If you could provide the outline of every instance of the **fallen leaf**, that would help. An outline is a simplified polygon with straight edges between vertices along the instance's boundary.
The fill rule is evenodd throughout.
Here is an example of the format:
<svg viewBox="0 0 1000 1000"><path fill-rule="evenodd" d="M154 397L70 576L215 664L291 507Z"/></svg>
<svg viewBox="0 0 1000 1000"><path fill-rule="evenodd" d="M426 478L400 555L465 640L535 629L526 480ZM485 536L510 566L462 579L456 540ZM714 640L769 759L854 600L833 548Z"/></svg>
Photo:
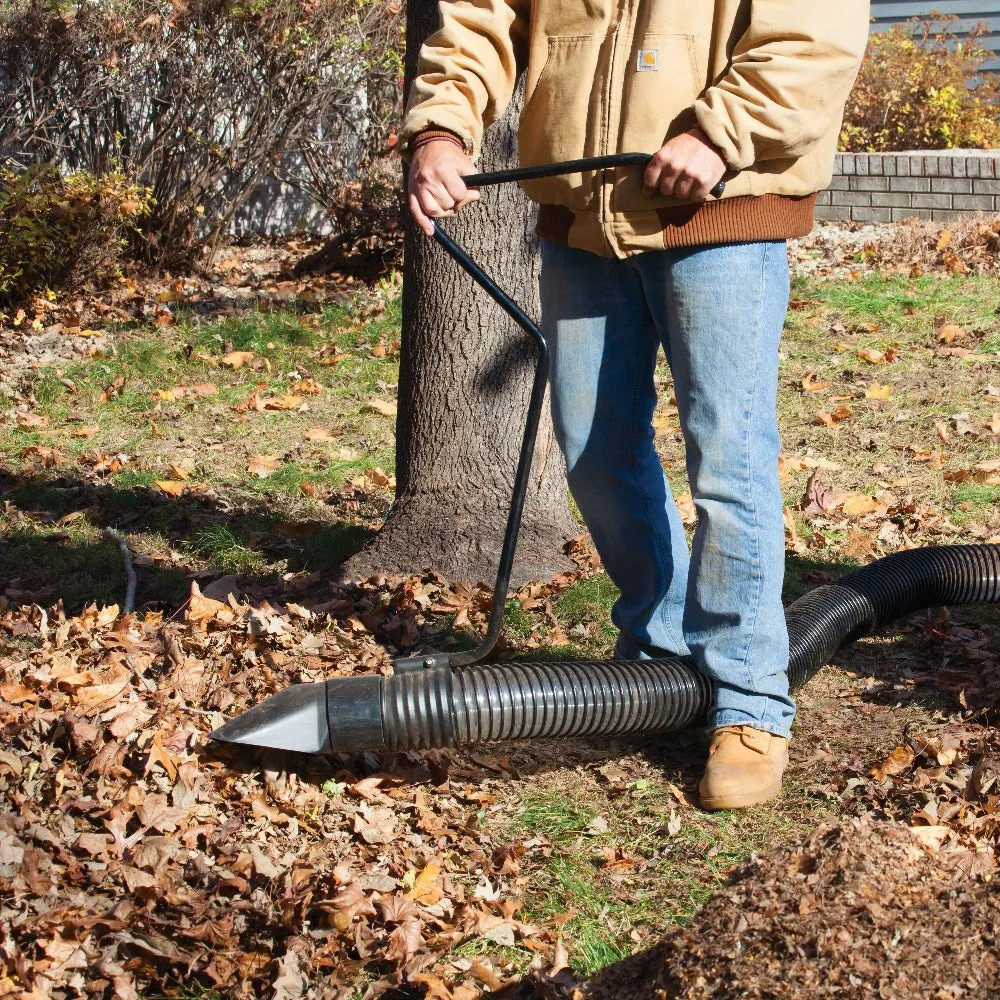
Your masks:
<svg viewBox="0 0 1000 1000"><path fill-rule="evenodd" d="M915 755L912 749L906 746L897 746L881 764L873 767L869 773L877 780L882 781L887 777L901 774L908 770L914 761Z"/></svg>
<svg viewBox="0 0 1000 1000"><path fill-rule="evenodd" d="M219 363L235 370L251 364L255 356L253 352L245 351L231 351L222 357Z"/></svg>
<svg viewBox="0 0 1000 1000"><path fill-rule="evenodd" d="M870 497L863 494L853 494L846 498L840 505L844 513L850 516L862 516L871 513L880 512L884 512L886 508Z"/></svg>
<svg viewBox="0 0 1000 1000"><path fill-rule="evenodd" d="M883 385L875 381L868 383L868 384L863 398L878 400L889 400L892 396L894 387L891 385Z"/></svg>
<svg viewBox="0 0 1000 1000"><path fill-rule="evenodd" d="M871 348L865 348L857 350L857 355L860 359L872 364L889 363L895 361L898 356L894 349L878 350Z"/></svg>
<svg viewBox="0 0 1000 1000"><path fill-rule="evenodd" d="M801 379L801 384L803 391L808 393L820 391L829 387L831 383L827 381L823 381L815 380L812 371L808 371L805 376Z"/></svg>
<svg viewBox="0 0 1000 1000"><path fill-rule="evenodd" d="M431 862L417 875L412 889L406 894L405 898L411 901L431 906L437 903L443 896L443 892L438 883L443 870L438 864Z"/></svg>
<svg viewBox="0 0 1000 1000"><path fill-rule="evenodd" d="M938 329L937 338L940 342L950 346L955 340L964 339L967 335L966 331L959 325L951 323L946 323Z"/></svg>
<svg viewBox="0 0 1000 1000"><path fill-rule="evenodd" d="M302 402L302 396L293 394L287 394L281 397L265 398L261 400L261 404L265 410L285 411L298 409Z"/></svg>
<svg viewBox="0 0 1000 1000"><path fill-rule="evenodd" d="M280 458L273 456L255 456L250 462L247 469L248 473L259 478L266 478L281 468L283 464Z"/></svg>
<svg viewBox="0 0 1000 1000"><path fill-rule="evenodd" d="M393 400L385 400L374 398L366 401L361 408L363 412L372 412L389 417L395 417L397 414L397 402Z"/></svg>
<svg viewBox="0 0 1000 1000"><path fill-rule="evenodd" d="M182 496L187 488L187 483L175 480L158 480L154 482L154 486L166 495L178 498Z"/></svg>
<svg viewBox="0 0 1000 1000"><path fill-rule="evenodd" d="M307 430L304 435L306 440L315 443L328 442L334 440L334 435L327 429L320 427L315 427Z"/></svg>
<svg viewBox="0 0 1000 1000"><path fill-rule="evenodd" d="M16 421L18 428L25 430L47 426L49 423L49 418L43 415L30 412L18 412L16 416Z"/></svg>

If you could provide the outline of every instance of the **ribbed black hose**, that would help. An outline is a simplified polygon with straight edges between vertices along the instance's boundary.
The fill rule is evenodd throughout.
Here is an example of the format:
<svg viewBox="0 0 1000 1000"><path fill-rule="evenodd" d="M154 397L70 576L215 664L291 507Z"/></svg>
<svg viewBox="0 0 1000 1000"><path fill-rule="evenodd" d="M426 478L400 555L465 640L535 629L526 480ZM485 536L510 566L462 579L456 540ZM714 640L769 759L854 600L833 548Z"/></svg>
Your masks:
<svg viewBox="0 0 1000 1000"><path fill-rule="evenodd" d="M384 680L382 691L382 746L394 750L455 746L491 741L678 730L704 720L711 701L711 684L685 660L673 658L664 660L535 662L505 663L454 670L441 668L405 673ZM791 605L786 612L790 643L789 679L792 689L802 686L846 642L868 634L903 615L925 607L1000 601L1000 545L966 545L915 549L885 557L833 584L818 587ZM336 704L328 704L333 736Z"/></svg>

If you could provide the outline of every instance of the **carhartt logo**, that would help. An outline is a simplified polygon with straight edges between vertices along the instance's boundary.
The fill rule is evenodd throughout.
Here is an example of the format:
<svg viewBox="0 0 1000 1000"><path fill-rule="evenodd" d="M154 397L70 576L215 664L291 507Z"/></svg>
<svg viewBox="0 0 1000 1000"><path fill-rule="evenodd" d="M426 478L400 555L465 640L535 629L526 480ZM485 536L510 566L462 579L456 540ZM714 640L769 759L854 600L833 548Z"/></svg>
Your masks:
<svg viewBox="0 0 1000 1000"><path fill-rule="evenodd" d="M637 61L637 72L654 72L658 71L658 50L654 49L639 50Z"/></svg>

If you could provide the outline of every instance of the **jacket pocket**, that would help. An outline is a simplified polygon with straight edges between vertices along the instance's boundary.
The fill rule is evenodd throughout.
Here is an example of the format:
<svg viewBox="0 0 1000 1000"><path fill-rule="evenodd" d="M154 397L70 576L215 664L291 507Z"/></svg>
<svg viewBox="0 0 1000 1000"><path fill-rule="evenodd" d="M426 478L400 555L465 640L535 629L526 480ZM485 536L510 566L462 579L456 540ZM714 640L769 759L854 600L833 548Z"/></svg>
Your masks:
<svg viewBox="0 0 1000 1000"><path fill-rule="evenodd" d="M602 82L598 79L603 38L591 35L549 36L546 61L534 85L529 87L520 120L518 136L520 159L523 165L533 166L596 155L600 143ZM562 204L572 207L584 207L593 189L593 174L574 174L526 182L522 185L529 197L540 203Z"/></svg>
<svg viewBox="0 0 1000 1000"><path fill-rule="evenodd" d="M693 126L696 122L693 106L704 86L697 62L695 36L690 34L647 33L638 37L634 44L620 87L620 118L617 134L617 151L656 153L667 139ZM642 169L618 170L611 208L616 211L650 210L676 202L672 199L657 197L647 198L642 193Z"/></svg>

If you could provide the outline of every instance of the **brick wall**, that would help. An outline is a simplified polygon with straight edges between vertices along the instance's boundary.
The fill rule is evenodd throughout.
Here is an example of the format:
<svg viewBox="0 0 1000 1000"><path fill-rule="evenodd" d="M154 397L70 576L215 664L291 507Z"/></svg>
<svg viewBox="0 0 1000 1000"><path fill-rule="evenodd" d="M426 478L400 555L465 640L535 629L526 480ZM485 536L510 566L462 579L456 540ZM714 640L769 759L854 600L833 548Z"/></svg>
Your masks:
<svg viewBox="0 0 1000 1000"><path fill-rule="evenodd" d="M816 215L817 219L867 222L898 221L910 217L938 220L949 219L964 213L1000 212L1000 150L956 150L933 152L906 152L887 154L838 153L830 187L818 196Z"/></svg>

